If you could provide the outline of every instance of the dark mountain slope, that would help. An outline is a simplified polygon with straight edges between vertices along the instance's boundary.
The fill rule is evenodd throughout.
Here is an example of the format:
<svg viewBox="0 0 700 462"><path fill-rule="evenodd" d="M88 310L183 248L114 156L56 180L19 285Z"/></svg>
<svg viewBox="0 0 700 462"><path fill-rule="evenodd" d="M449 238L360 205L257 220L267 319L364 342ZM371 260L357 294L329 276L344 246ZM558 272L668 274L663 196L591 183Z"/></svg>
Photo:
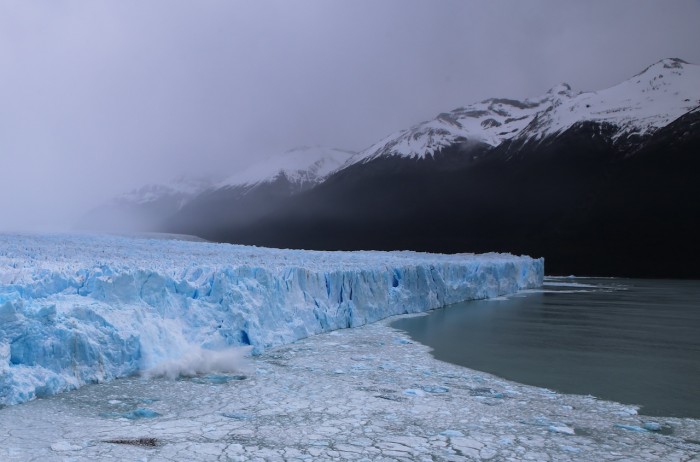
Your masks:
<svg viewBox="0 0 700 462"><path fill-rule="evenodd" d="M204 237L230 242L311 249L409 249L437 252L470 252L505 251L545 257L549 274L583 274L629 276L700 277L692 257L700 254L693 235L697 229L700 198L698 183L698 112L681 118L635 146L644 146L630 155L630 143L612 141L609 133L614 127L591 122L578 123L560 135L537 142L507 142L495 149L486 145L452 146L431 157L421 159L382 157L347 167L316 188L282 202L254 223L240 227L211 230Z"/></svg>
<svg viewBox="0 0 700 462"><path fill-rule="evenodd" d="M700 278L700 270L694 261L700 254L700 242L697 237L700 226L700 111L693 111L661 129L636 152L612 163L612 175L604 190L598 193L588 209L583 210L578 220L567 223L567 233L575 239L578 253L588 252L600 257L590 263L589 273L599 269L605 274L626 274L643 277L685 277Z"/></svg>
<svg viewBox="0 0 700 462"><path fill-rule="evenodd" d="M276 209L277 205L303 189L298 183L289 181L286 175L280 174L273 180L261 183L253 187L245 186L238 186L208 190L196 197L175 214L165 219L160 226L162 231L196 235L211 240L218 240L212 230L223 229L232 229L255 221L265 216Z"/></svg>

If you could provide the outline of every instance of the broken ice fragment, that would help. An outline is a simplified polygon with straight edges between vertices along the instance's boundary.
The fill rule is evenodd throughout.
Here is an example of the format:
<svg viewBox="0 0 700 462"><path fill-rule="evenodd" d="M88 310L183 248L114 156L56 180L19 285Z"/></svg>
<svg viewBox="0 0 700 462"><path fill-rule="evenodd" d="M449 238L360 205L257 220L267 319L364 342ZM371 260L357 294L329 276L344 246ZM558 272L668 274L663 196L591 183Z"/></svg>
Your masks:
<svg viewBox="0 0 700 462"><path fill-rule="evenodd" d="M426 385L422 387L422 390L429 393L445 393L449 392L449 388L442 386L430 385Z"/></svg>
<svg viewBox="0 0 700 462"><path fill-rule="evenodd" d="M643 424L643 428L649 431L651 431L656 432L661 431L662 427L659 423L649 421L651 422L646 422Z"/></svg>
<svg viewBox="0 0 700 462"><path fill-rule="evenodd" d="M647 432L648 430L639 426L622 424L613 424L614 427L630 431L639 432Z"/></svg>
<svg viewBox="0 0 700 462"><path fill-rule="evenodd" d="M143 418L154 418L160 416L160 414L152 410L145 408L139 408L135 410L128 413L122 414L125 418L133 420Z"/></svg>
<svg viewBox="0 0 700 462"><path fill-rule="evenodd" d="M564 434L569 435L574 435L575 433L574 429L570 427L563 425L550 425L547 429L551 432Z"/></svg>
<svg viewBox="0 0 700 462"><path fill-rule="evenodd" d="M75 451L83 449L83 447L71 443L67 441L57 441L59 442L52 443L50 447L54 451L58 452L71 451Z"/></svg>
<svg viewBox="0 0 700 462"><path fill-rule="evenodd" d="M426 395L424 394L426 393L422 390L418 389L407 389L403 391L403 393L410 396L414 396L418 397Z"/></svg>
<svg viewBox="0 0 700 462"><path fill-rule="evenodd" d="M246 414L232 412L234 413L222 413L221 415L228 418L236 420L248 420L252 417L251 416Z"/></svg>

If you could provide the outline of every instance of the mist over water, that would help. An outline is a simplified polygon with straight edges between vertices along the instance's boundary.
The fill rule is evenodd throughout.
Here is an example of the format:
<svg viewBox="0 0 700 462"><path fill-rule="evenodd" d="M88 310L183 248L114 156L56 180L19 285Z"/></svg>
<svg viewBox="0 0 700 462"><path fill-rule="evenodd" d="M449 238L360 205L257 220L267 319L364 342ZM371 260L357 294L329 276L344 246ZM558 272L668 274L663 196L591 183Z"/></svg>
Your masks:
<svg viewBox="0 0 700 462"><path fill-rule="evenodd" d="M392 326L406 331L416 340L431 347L436 358L522 383L549 388L562 392L588 395L629 404L641 405L640 414L700 418L700 403L697 398L700 378L700 281L609 279L576 278L570 282L565 279L547 279L543 291L521 294L501 300L466 302L435 311L426 316L397 320Z"/></svg>

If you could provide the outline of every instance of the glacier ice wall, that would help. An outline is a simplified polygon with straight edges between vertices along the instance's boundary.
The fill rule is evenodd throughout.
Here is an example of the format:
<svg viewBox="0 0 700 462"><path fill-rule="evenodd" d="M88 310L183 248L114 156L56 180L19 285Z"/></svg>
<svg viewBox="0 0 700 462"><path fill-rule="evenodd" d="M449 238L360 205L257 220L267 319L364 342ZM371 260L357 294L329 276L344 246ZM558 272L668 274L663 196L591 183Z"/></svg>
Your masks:
<svg viewBox="0 0 700 462"><path fill-rule="evenodd" d="M187 241L84 235L36 235L0 234L0 405L15 404L85 384L130 375L184 355L194 348L218 350L237 345L250 345L257 351L326 331L363 325L392 315L421 312L465 300L488 298L542 285L543 260L502 254L469 255L443 255L408 252L323 252L273 249Z"/></svg>

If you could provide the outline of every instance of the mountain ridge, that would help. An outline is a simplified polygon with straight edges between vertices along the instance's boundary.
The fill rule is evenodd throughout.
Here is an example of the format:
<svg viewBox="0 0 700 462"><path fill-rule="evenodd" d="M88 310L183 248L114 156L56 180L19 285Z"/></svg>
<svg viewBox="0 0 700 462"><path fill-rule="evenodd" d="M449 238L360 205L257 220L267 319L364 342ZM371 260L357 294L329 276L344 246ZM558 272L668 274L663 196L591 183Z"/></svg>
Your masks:
<svg viewBox="0 0 700 462"><path fill-rule="evenodd" d="M382 155L396 155L410 157L423 157L455 143L474 141L484 142L495 147L505 141L519 138L538 139L564 131L577 122L592 120L611 123L621 128L616 136L643 135L669 123L689 110L700 102L696 84L700 79L700 66L688 63L678 58L665 58L651 65L641 72L615 86L599 91L574 93L566 82L555 85L542 96L520 100L505 98L491 98L440 114L433 119L417 124L406 130L401 130L388 136L351 158L348 163L364 162ZM668 77L681 77L681 84L677 94L661 107L652 107L649 103L657 103L656 93L668 93L664 87L670 85L662 81L664 74ZM634 104L634 91L638 93L653 92L637 104L622 105L625 99ZM649 89L641 81L646 77L649 81ZM567 117L567 113L574 114L575 118ZM604 99L596 99L601 93Z"/></svg>

